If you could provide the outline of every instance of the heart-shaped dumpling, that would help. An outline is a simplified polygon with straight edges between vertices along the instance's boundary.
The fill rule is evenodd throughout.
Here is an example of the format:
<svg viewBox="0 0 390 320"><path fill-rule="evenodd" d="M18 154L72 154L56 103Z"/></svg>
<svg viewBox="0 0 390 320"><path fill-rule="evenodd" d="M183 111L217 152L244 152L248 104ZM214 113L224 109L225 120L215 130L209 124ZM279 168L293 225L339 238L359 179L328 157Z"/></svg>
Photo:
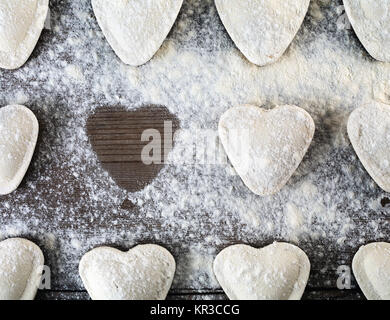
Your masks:
<svg viewBox="0 0 390 320"><path fill-rule="evenodd" d="M275 62L282 56L294 38L300 27L308 10L310 0L274 0L270 1L258 0L215 0L216 6L221 19L231 38L248 60L257 65L262 66Z"/></svg>
<svg viewBox="0 0 390 320"><path fill-rule="evenodd" d="M370 55L377 60L386 62L390 62L390 21L389 17L390 13L390 1L386 0L343 0L346 12L353 28L357 36Z"/></svg>
<svg viewBox="0 0 390 320"><path fill-rule="evenodd" d="M360 160L367 171L380 187L387 192L390 192L390 106L384 104L374 103L372 105L358 108L351 113L348 122L348 134L351 142Z"/></svg>
<svg viewBox="0 0 390 320"><path fill-rule="evenodd" d="M17 238L12 238L0 242L0 300L33 300L35 296L40 283L43 269L44 259L42 252L38 246L28 240Z"/></svg>
<svg viewBox="0 0 390 320"><path fill-rule="evenodd" d="M38 122L34 114L26 107L19 105L10 105L0 109L0 195L8 194L14 191L20 184L28 168L35 149L38 136L39 127Z"/></svg>
<svg viewBox="0 0 390 320"><path fill-rule="evenodd" d="M274 243L261 249L256 249L247 245L235 245L227 248L219 253L214 262L214 272L218 281L229 298L233 300L298 300L301 298L307 283L310 271L310 263L306 254L299 248L293 245L285 243Z"/></svg>
<svg viewBox="0 0 390 320"><path fill-rule="evenodd" d="M232 107L222 115L219 124L219 136L227 154L234 168L251 191L259 195L270 195L275 193L283 187L300 164L312 140L315 129L314 121L306 111L296 106L281 106L270 110L266 110L253 106Z"/></svg>
<svg viewBox="0 0 390 320"><path fill-rule="evenodd" d="M355 277L360 287L367 299L372 300L390 300L390 243L372 243L361 247L354 257L352 266Z"/></svg>
<svg viewBox="0 0 390 320"><path fill-rule="evenodd" d="M16 69L23 65L27 60L35 47L38 40L43 29L49 6L49 0L0 0L0 67L7 69Z"/></svg>
<svg viewBox="0 0 390 320"><path fill-rule="evenodd" d="M113 49L123 62L132 66L139 66L149 61L161 46L172 27L177 17L184 0L156 0L152 1L138 0L92 0L93 9L98 22L105 36Z"/></svg>
<svg viewBox="0 0 390 320"><path fill-rule="evenodd" d="M79 272L85 286L92 299L97 300L164 300L171 286L176 267L174 257L165 249L156 245L146 244L148 245L139 245L127 252L123 252L109 247L102 247L94 249L84 255L80 262L79 268Z"/></svg>

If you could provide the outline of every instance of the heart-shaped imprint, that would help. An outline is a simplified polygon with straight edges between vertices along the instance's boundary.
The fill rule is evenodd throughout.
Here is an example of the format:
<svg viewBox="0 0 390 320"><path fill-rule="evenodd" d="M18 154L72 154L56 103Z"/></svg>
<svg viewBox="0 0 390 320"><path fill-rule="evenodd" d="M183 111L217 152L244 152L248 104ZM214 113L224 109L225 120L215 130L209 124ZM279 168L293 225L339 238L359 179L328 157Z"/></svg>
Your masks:
<svg viewBox="0 0 390 320"><path fill-rule="evenodd" d="M40 283L43 269L44 259L42 252L38 246L28 240L17 238L12 238L0 242L0 300L33 300L35 296Z"/></svg>
<svg viewBox="0 0 390 320"><path fill-rule="evenodd" d="M117 184L121 187L131 192L139 191L152 182L164 166L164 162L173 146L173 135L179 127L179 120L165 108L160 106L146 106L134 111L127 111L123 108L99 108L94 114L90 116L87 122L87 129L91 144L97 155L104 169L108 171ZM151 143L156 147L151 154L156 157L156 161L149 164L142 160L142 152L145 146L150 144ZM156 139L149 138L142 142L142 135L150 129L155 130Z"/></svg>
<svg viewBox="0 0 390 320"><path fill-rule="evenodd" d="M31 54L38 40L43 29L48 10L49 0L0 0L0 68L15 69L23 65L27 60Z"/></svg>
<svg viewBox="0 0 390 320"><path fill-rule="evenodd" d="M113 49L123 62L132 66L138 66L143 64L150 60L161 46L172 27L179 13L183 0L156 0L152 1L138 0L119 0L115 1L109 0L92 0L93 9L98 22L105 36Z"/></svg>
<svg viewBox="0 0 390 320"><path fill-rule="evenodd" d="M221 118L219 124L219 134L221 141L230 160L239 175L251 191L260 195L270 195L276 193L285 185L301 162L312 140L315 129L314 121L306 111L296 106L280 106L269 111L253 106L241 106L229 109Z"/></svg>
<svg viewBox="0 0 390 320"><path fill-rule="evenodd" d="M361 247L354 257L352 266L355 277L360 287L367 299L372 300L390 300L390 243L385 243L372 243Z"/></svg>
<svg viewBox="0 0 390 320"><path fill-rule="evenodd" d="M386 62L390 62L390 21L389 17L390 13L390 2L387 0L343 0L346 12L353 28L357 36L370 55L377 60Z"/></svg>
<svg viewBox="0 0 390 320"><path fill-rule="evenodd" d="M17 188L21 182L28 168L35 149L38 136L39 127L38 122L34 114L26 107L18 105L10 105L0 109L0 195L9 194Z"/></svg>
<svg viewBox="0 0 390 320"><path fill-rule="evenodd" d="M79 269L80 275L86 288L92 299L97 300L164 300L171 286L176 267L174 257L165 249L156 245L146 244L148 245L139 245L127 252L123 252L109 247L102 247L94 249L84 255L80 262Z"/></svg>
<svg viewBox="0 0 390 320"><path fill-rule="evenodd" d="M285 243L274 243L261 249L256 249L247 245L235 245L227 248L220 252L214 262L214 272L220 284L229 298L233 300L299 300L304 292L308 279L310 271L310 263L308 258L304 252L299 248L293 245Z"/></svg>
<svg viewBox="0 0 390 320"><path fill-rule="evenodd" d="M310 0L274 0L270 1L256 0L215 0L217 9L223 23L229 34L236 45L250 62L261 66L275 62L282 56L294 38L300 27L308 10Z"/></svg>
<svg viewBox="0 0 390 320"><path fill-rule="evenodd" d="M360 160L367 171L380 187L387 192L390 192L390 107L383 104L375 103L366 107L361 107L353 111L350 116L348 122L348 134L351 142Z"/></svg>

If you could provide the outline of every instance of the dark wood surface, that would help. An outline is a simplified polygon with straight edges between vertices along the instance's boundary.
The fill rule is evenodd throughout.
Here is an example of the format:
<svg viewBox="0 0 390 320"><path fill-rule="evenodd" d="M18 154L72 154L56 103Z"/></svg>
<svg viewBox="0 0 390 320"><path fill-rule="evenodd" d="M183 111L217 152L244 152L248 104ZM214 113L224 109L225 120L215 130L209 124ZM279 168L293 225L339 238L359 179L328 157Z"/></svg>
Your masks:
<svg viewBox="0 0 390 320"><path fill-rule="evenodd" d="M302 300L363 300L364 298L359 290L351 290L347 291L330 289L328 290L306 290ZM90 299L88 293L84 291L40 291L35 299L40 300L86 300ZM219 291L199 293L193 292L171 293L168 295L167 300L226 300L227 298L223 291L217 290Z"/></svg>
<svg viewBox="0 0 390 320"><path fill-rule="evenodd" d="M122 108L100 108L88 119L87 126L87 130L91 144L97 155L104 169L108 171L111 176L119 186L131 192L134 192L142 189L150 183L158 174L163 167L166 156L163 149L165 139L164 128L165 123L172 128L172 135L179 127L179 120L165 108L160 106L145 106L131 112L126 111ZM141 152L144 147L152 142L153 145L159 146L161 150L161 154L154 151L153 155L161 158L161 164L153 164L145 165L142 161L141 156ZM160 132L161 139L151 139L147 141L141 141L141 136L144 131L152 128Z"/></svg>
<svg viewBox="0 0 390 320"><path fill-rule="evenodd" d="M180 125L177 119L167 111L165 107L148 105L131 112L125 111L121 107L107 108L99 108L90 117L87 123L88 134L92 145L102 165L120 186L130 191L138 190L149 184L165 164L147 166L142 163L140 153L142 149L148 142L141 142L140 136L145 129L154 128L160 131L162 138L163 134L164 121L172 121L174 129L178 129ZM337 268L341 265L349 265L356 248L343 248L324 241L318 243L316 247L303 243L302 247L308 254L312 264L311 275L303 299L364 299L352 276L351 289L347 290L338 290L336 284L338 277ZM198 290L193 288L173 287L167 299L227 299L222 290L213 288ZM57 290L40 292L38 299L87 299L88 295L85 291L73 290L67 291ZM137 206L127 200L122 203L121 208L133 212L137 210ZM179 247L169 248L178 257L187 253ZM388 199L383 197L381 204L387 214ZM243 242L236 237L227 239L231 244ZM321 251L325 257L321 259L315 259ZM225 245L221 245L217 250L222 250ZM279 239L269 239L270 242ZM158 224L153 227L159 229ZM258 246L265 245L259 242ZM326 265L324 269L324 260Z"/></svg>
<svg viewBox="0 0 390 320"><path fill-rule="evenodd" d="M46 78L35 79L35 72L26 72L29 82L24 81L23 75L18 77L11 71L2 71L0 85L4 93L12 96L16 87L31 90L28 105L36 114L41 126L41 131L36 153L25 179L18 192L25 197L15 205L37 208L37 202L44 202L51 214L36 212L48 221L48 231L58 231L57 235L68 241L67 231L83 232L86 237L96 236L96 230L121 230L117 227L102 219L97 219L91 224L91 210L87 205L83 206L83 198L88 191L71 173L66 159L60 164L51 162L44 153L57 152L62 149L56 147L60 133L54 132L63 123L56 118L55 112L42 110L42 101L53 110L66 108L68 104L76 108L82 96L92 105L99 105L101 97L91 97L89 87L74 88L74 92L63 91L53 92L45 87ZM140 134L144 129L153 128L161 130L165 121L172 121L174 129L181 127L179 121L162 106L145 106L133 112L126 112L119 106L109 106L98 109L90 116L86 125L90 142L99 159L102 166L121 187L131 192L138 190L149 184L165 164L146 166L140 161L140 151L145 143L140 143ZM340 265L350 266L352 258L360 245L351 245L339 246L323 237L313 243L311 240L301 241L300 246L308 255L312 265L310 278L303 299L364 299L354 280L350 290L338 290L336 284L338 277L337 270ZM76 53L71 51L62 52L52 58L47 52L66 43L70 33L76 38L83 39L83 35L93 30L96 38L100 37L99 48L95 53L102 54L103 46L106 45L112 58L117 59L108 46L97 25L90 6L85 6L85 15L88 22L66 24L66 20L76 19L70 9L72 0L55 0L51 2L52 17L67 17L55 21L62 33L44 32L28 63L20 73L27 69L37 61L43 65L46 60L61 69L63 64L77 62ZM390 200L377 189L356 194L367 199L378 199L379 210L370 210L371 217L365 219L355 214L356 230L349 235L356 238L362 237L365 242L387 240L390 229ZM57 257L55 253L44 251L45 256L53 268L53 285L51 290L38 291L37 299L88 299L88 294L83 290L79 278L76 282L65 275L71 273L77 276L78 257L73 257L73 261L67 261L68 267L63 270L56 270L58 259L63 265L68 256ZM217 227L209 224L208 212L204 212L200 220L199 230L193 233L191 239L193 243L201 242L210 232L220 232L223 243L216 246L217 252L230 244L245 243L260 247L282 239L271 237L256 242L240 232L240 225L225 233L223 222ZM226 299L220 288L192 288L178 281L169 293L169 299ZM115 216L119 223L130 228L136 224L147 230L160 230L162 221L158 219L139 219L136 214L137 206L130 201L126 200L119 206L132 217ZM198 46L208 48L202 37L209 32L202 29L202 24L206 22L207 14L203 15L202 9L196 1L186 1L179 18L190 13L194 15ZM181 239L160 238L157 242L151 235L147 234L141 243L152 241L168 248L178 261L187 254L188 248L183 248ZM336 163L355 163L357 173L365 184L371 180L354 155L352 148L333 154ZM66 207L77 200L82 203L78 212L74 213L73 220L53 218L52 214L60 206ZM32 196L27 187L30 182L48 174L57 178L52 181L39 180L36 187L43 199L38 199ZM316 134L315 143L326 142L333 130L324 122ZM2 213L2 224L12 221L16 218L28 220L12 208ZM354 45L354 50L364 51L353 32L343 35L348 46ZM370 223L371 219L379 222L377 233L361 234L359 228ZM26 236L44 247L44 242L26 229L20 236ZM215 29L227 38L223 27L216 16L214 7ZM332 161L326 170L334 171L336 176L344 173ZM322 24L316 26L318 32L328 32L328 24L325 20ZM330 9L324 8L324 15L332 15L334 6ZM12 195L0 200L13 204ZM102 241L99 245L119 245ZM64 111L59 117L71 117ZM212 1L209 1L209 12L213 7ZM100 66L92 66L93 70L100 70ZM182 277L190 277L186 272L182 272ZM309 16L304 22L311 25ZM2 102L4 106L9 101L3 98ZM105 209L102 204L101 208L97 207L93 210ZM83 247L83 253L91 247ZM337 0L338 5L342 5L342 0ZM345 206L337 210L347 210ZM130 248L122 246L124 250Z"/></svg>
<svg viewBox="0 0 390 320"><path fill-rule="evenodd" d="M122 187L130 191L137 190L150 183L165 164L145 166L140 159L140 151L147 142L140 142L140 134L144 129L155 128L162 132L164 121L172 121L176 129L180 127L179 121L162 107L149 105L132 112L124 111L121 107L105 108L99 108L90 117L87 123L87 129L90 141L102 165L118 183ZM341 247L325 240L319 240L314 244L309 241L304 241L299 245L308 255L312 265L310 277L303 299L365 299L352 278L351 290L337 290L336 283L338 278L337 269L340 265L350 266L352 258L358 247ZM62 279L63 274L54 272L53 277L53 286L51 290L40 290L36 299L89 299L88 294L73 283ZM183 286L178 282L171 290L168 299L227 299L220 288L206 288L199 289ZM161 239L159 243L169 249L174 255L177 261L187 254L187 249L182 247L182 243L176 243L169 240ZM145 225L145 229L158 230L162 228L158 220L137 219L135 214L134 220L123 220L127 225L136 224ZM231 244L248 242L240 233L240 229L236 229L234 234L225 236L223 242ZM390 207L388 198L384 197L381 201L382 212L378 213L386 226L390 213ZM126 199L121 205L121 208L133 214L137 211L137 206ZM209 232L223 232L220 230L207 230L207 223L204 224L204 233L195 233L191 241L199 241ZM249 242L251 245L260 247L275 241L284 239L270 238L258 243ZM113 228L108 221L95 221L94 228ZM77 274L77 261L71 261L72 267L64 271ZM66 201L79 201L77 188ZM60 227L65 231L72 227L66 220ZM222 250L227 244L217 245L217 251ZM63 169L57 167L56 172L61 177ZM109 245L117 247L117 243L101 243L101 245ZM55 257L48 256L50 262L55 261ZM79 220L86 213L80 212ZM182 277L191 276L183 272ZM366 225L369 221L363 221L359 222ZM125 247L118 247L124 250L129 249ZM360 234L356 229L355 236ZM28 173L27 177L31 177L32 173ZM90 237L94 235L93 229ZM41 139L38 144L43 144ZM146 238L143 242L149 242Z"/></svg>

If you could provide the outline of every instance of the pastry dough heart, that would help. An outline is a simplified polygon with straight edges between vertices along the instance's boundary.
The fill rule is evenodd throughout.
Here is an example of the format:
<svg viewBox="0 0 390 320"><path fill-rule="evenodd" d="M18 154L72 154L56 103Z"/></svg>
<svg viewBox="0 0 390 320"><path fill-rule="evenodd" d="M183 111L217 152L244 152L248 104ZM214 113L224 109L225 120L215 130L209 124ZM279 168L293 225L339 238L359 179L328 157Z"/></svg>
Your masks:
<svg viewBox="0 0 390 320"><path fill-rule="evenodd" d="M242 106L229 109L221 118L219 124L219 136L229 158L237 172L251 191L260 195L270 195L275 193L283 187L300 164L312 140L315 129L314 121L306 111L296 106L281 106L269 111L253 106Z"/></svg>
<svg viewBox="0 0 390 320"><path fill-rule="evenodd" d="M261 249L256 249L246 245L234 245L223 250L216 258L214 262L214 272L220 284L229 298L233 300L299 300L303 293L307 283L310 271L310 263L308 258L304 252L299 248L293 245L285 243L274 243Z"/></svg>
<svg viewBox="0 0 390 320"><path fill-rule="evenodd" d="M20 184L28 168L35 149L38 136L39 127L38 122L34 114L26 107L19 105L10 105L0 109L0 195L8 194L14 191Z"/></svg>
<svg viewBox="0 0 390 320"><path fill-rule="evenodd" d="M258 0L215 0L217 9L223 23L229 34L236 45L250 62L261 66L275 62L280 58L293 40L301 25L307 12L309 6L310 0L274 0L270 1Z"/></svg>
<svg viewBox="0 0 390 320"><path fill-rule="evenodd" d="M351 113L348 122L348 134L351 142L360 160L369 174L381 188L387 192L390 192L390 106L384 104L374 103L372 105L358 108Z"/></svg>
<svg viewBox="0 0 390 320"><path fill-rule="evenodd" d="M7 69L16 69L23 65L27 60L35 47L38 40L43 29L48 10L49 0L0 0L0 67Z"/></svg>
<svg viewBox="0 0 390 320"><path fill-rule="evenodd" d="M43 268L44 260L42 252L38 246L28 240L17 238L12 238L0 242L0 300L33 300L39 286Z"/></svg>
<svg viewBox="0 0 390 320"><path fill-rule="evenodd" d="M172 283L175 271L175 261L171 254L165 249L159 246L150 244L146 245L139 245L127 252L123 252L109 247L102 247L94 249L84 255L80 262L79 269L80 275L86 288L92 299L97 300L161 300L165 299Z"/></svg>
<svg viewBox="0 0 390 320"><path fill-rule="evenodd" d="M360 287L367 299L372 300L390 300L390 243L380 242L382 243L372 243L361 247L354 257L352 266L355 277Z"/></svg>
<svg viewBox="0 0 390 320"><path fill-rule="evenodd" d="M177 17L184 0L130 0L92 0L93 9L98 22L105 36L113 49L123 62L132 66L138 66L143 64L150 60L161 46L172 27Z"/></svg>
<svg viewBox="0 0 390 320"><path fill-rule="evenodd" d="M386 0L343 0L346 12L353 28L357 36L370 55L377 60L386 62L390 62L390 1Z"/></svg>

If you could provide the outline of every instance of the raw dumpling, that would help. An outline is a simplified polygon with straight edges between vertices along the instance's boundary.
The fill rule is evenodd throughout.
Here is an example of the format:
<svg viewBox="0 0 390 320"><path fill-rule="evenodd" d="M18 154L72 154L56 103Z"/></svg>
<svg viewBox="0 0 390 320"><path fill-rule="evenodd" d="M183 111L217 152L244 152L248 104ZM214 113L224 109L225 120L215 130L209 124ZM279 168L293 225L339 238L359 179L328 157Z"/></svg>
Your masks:
<svg viewBox="0 0 390 320"><path fill-rule="evenodd" d="M355 277L360 287L367 299L372 300L390 300L390 243L380 242L382 243L372 243L361 247L354 257L352 266Z"/></svg>
<svg viewBox="0 0 390 320"><path fill-rule="evenodd" d="M222 115L219 124L219 134L221 141L230 160L235 169L249 189L257 195L271 195L277 192L286 184L301 162L312 140L315 129L314 121L306 111L296 106L280 106L268 111L255 106L241 106L231 108Z"/></svg>
<svg viewBox="0 0 390 320"><path fill-rule="evenodd" d="M161 300L165 299L171 286L175 271L176 266L175 261L171 254L165 249L159 246L149 244L147 245L139 245L127 252L123 252L109 247L102 247L94 249L84 255L80 262L79 269L80 275L86 288L92 299L97 300Z"/></svg>
<svg viewBox="0 0 390 320"><path fill-rule="evenodd" d="M18 238L12 238L0 242L0 300L33 300L35 296L40 283L43 269L44 259L42 252L39 247L30 241Z"/></svg>
<svg viewBox="0 0 390 320"><path fill-rule="evenodd" d="M343 0L346 12L353 28L357 36L370 55L377 60L385 62L390 62L390 0Z"/></svg>
<svg viewBox="0 0 390 320"><path fill-rule="evenodd" d="M172 27L177 17L184 0L134 0L130 1L126 0L92 0L92 4L96 18L105 36L113 49L123 62L132 66L138 66L144 64L150 60L161 46Z"/></svg>
<svg viewBox="0 0 390 320"><path fill-rule="evenodd" d="M16 69L22 66L30 56L35 47L38 40L43 29L49 6L49 0L0 0L0 67L7 69Z"/></svg>
<svg viewBox="0 0 390 320"><path fill-rule="evenodd" d="M301 25L307 12L309 6L310 0L274 0L270 1L258 0L215 0L217 9L223 23L229 34L236 45L250 62L262 66L275 62L281 57L293 40Z"/></svg>
<svg viewBox="0 0 390 320"><path fill-rule="evenodd" d="M20 184L30 164L35 148L38 136L39 127L38 122L34 114L26 107L19 105L10 105L0 109L0 195L8 194L14 191Z"/></svg>
<svg viewBox="0 0 390 320"><path fill-rule="evenodd" d="M230 299L235 300L299 300L304 292L308 279L310 271L310 263L308 258L304 252L299 248L293 245L286 243L275 243L260 249L258 249L245 245L236 245L228 247L218 254L214 262L214 272L220 284Z"/></svg>

